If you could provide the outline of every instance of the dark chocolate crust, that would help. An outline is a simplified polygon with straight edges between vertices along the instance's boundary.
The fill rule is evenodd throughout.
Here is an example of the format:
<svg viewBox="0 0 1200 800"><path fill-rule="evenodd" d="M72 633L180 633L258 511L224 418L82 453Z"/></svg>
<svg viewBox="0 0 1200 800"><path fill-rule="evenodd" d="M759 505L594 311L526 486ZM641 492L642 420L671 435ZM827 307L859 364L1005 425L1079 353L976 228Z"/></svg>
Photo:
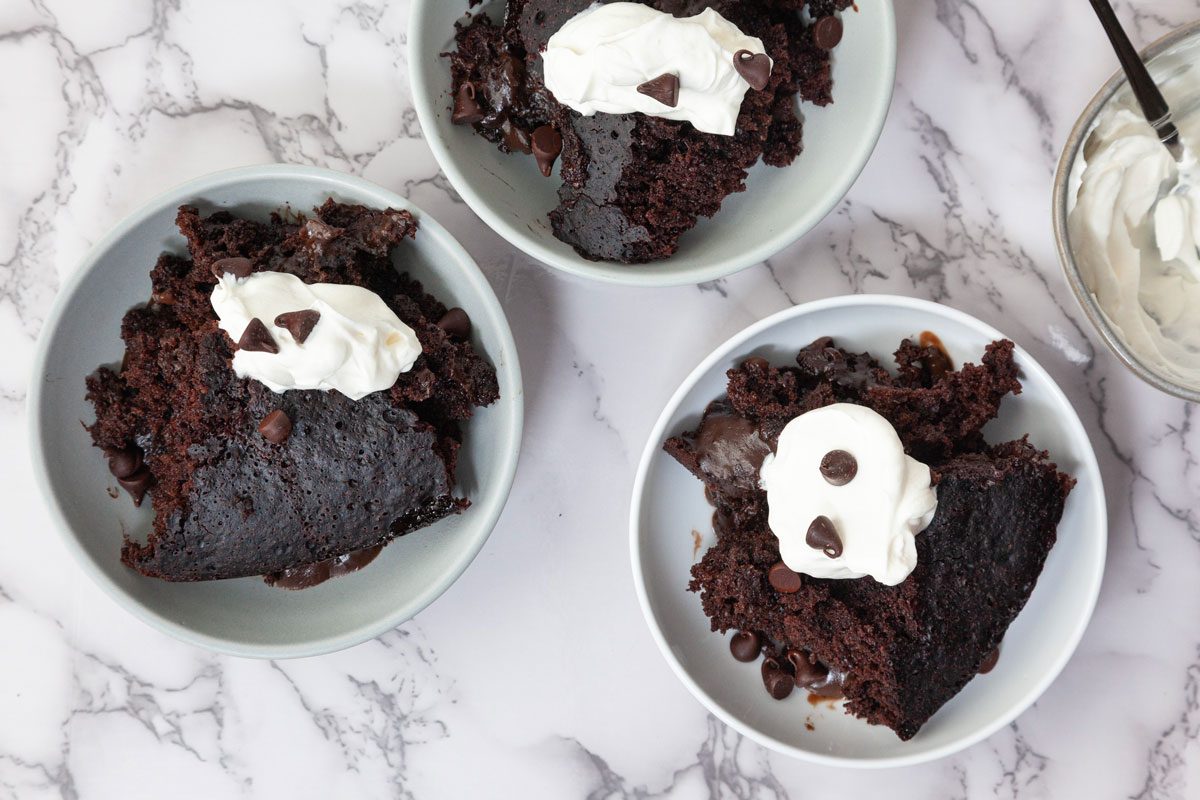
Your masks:
<svg viewBox="0 0 1200 800"><path fill-rule="evenodd" d="M799 13L806 5L814 21L849 6L850 0L641 0L648 5L683 18L712 7L751 36L760 37L775 65L765 90L747 92L733 137L698 132L691 124L637 114L584 116L556 102L543 85L540 53L551 36L594 0L508 0L506 13L499 25L482 12L460 27L451 59L453 97L468 83L473 88L483 116L475 130L507 152L521 150L531 131L550 124L562 137L560 205L549 214L555 235L586 258L636 264L667 258L677 250L680 236L695 226L699 218L715 215L726 195L745 190L746 171L760 159L773 166L788 166L801 151L802 124L796 108L797 97L820 106L832 102L829 52L814 45L812 30Z"/></svg>
<svg viewBox="0 0 1200 800"><path fill-rule="evenodd" d="M107 451L139 450L152 476L153 530L147 544L125 541L122 561L144 574L178 582L269 574L369 548L467 507L467 500L454 495L454 471L462 434L459 423L499 397L495 371L473 348L436 325L448 309L392 264L391 252L416 233L417 223L408 212L338 204L330 200L310 217L277 215L267 224L241 219L222 211L203 217L195 207L181 207L177 222L188 243L189 259L164 253L152 271L152 302L128 311L121 328L127 351L120 370L102 368L87 379L88 396L97 413L90 430L95 445ZM337 392L294 390L277 395L255 380L238 378L230 367L234 345L219 327L209 299L214 283L212 264L229 256L250 258L254 270L289 271L307 282L355 283L375 291L418 335L424 354L392 387L354 402ZM285 441L272 444L259 430L260 421L281 409L293 424Z"/></svg>
<svg viewBox="0 0 1200 800"><path fill-rule="evenodd" d="M1030 596L1055 538L1064 503L1075 482L1024 439L990 447L980 432L1007 393L1020 391L1010 341L989 344L982 362L934 378L935 350L906 341L897 352L898 375L893 376L868 354L851 354L823 338L800 352L795 367L774 367L756 358L729 372L729 396L710 405L698 429L669 439L664 448L705 483L707 496L714 502L718 541L693 568L690 590L698 592L714 631L743 630L760 632L777 654L795 647L842 673L847 712L893 729L903 739L912 738L929 717L973 678ZM780 593L768 582L768 570L780 560L777 541L767 524L766 497L744 465L774 447L784 424L797 414L836 402L852 402L872 407L894 424L908 452L932 466L939 504L932 524L917 536L918 566L905 581L891 588L871 579L825 580L802 576L801 589L793 594Z"/></svg>

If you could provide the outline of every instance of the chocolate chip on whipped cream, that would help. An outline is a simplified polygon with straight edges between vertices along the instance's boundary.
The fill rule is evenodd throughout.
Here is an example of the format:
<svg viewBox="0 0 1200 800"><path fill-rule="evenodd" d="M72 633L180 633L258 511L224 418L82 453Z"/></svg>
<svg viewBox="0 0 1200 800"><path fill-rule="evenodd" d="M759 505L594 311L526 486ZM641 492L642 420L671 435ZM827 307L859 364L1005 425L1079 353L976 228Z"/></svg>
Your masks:
<svg viewBox="0 0 1200 800"><path fill-rule="evenodd" d="M748 50L739 50L734 56L733 63L738 74L754 89L758 91L765 89L768 84L772 70L771 59L764 54L752 52Z"/></svg>
<svg viewBox="0 0 1200 800"><path fill-rule="evenodd" d="M822 459L820 469L822 475L832 486L843 486L849 483L856 476L858 467L857 462L852 454L840 449L836 449L828 452Z"/></svg>
<svg viewBox="0 0 1200 800"><path fill-rule="evenodd" d="M260 318L254 317L245 325L237 342L238 352L260 352L274 355L279 353L279 347Z"/></svg>
<svg viewBox="0 0 1200 800"><path fill-rule="evenodd" d="M666 106L673 108L678 107L680 79L676 74L666 73L658 77L645 82L637 86L637 91L656 100Z"/></svg>
<svg viewBox="0 0 1200 800"><path fill-rule="evenodd" d="M830 519L823 515L819 515L811 523L806 534L805 541L811 547L822 552L828 557L834 559L840 557L843 551L843 545L836 528Z"/></svg>
<svg viewBox="0 0 1200 800"><path fill-rule="evenodd" d="M277 316L274 321L275 326L288 330L297 344L303 344L307 339L320 319L320 312L316 310L302 310L298 311L286 312Z"/></svg>

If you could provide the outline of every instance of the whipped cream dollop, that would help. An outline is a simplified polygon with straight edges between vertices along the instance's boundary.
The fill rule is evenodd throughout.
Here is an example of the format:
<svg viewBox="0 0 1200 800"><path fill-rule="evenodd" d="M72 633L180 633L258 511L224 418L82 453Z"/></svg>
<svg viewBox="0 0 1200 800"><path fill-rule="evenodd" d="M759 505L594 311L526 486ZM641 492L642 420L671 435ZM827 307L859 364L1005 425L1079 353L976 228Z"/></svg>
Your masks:
<svg viewBox="0 0 1200 800"><path fill-rule="evenodd" d="M789 422L782 431L775 454L767 456L760 471L761 484L767 495L769 526L778 539L782 561L793 571L819 578L859 578L869 575L884 585L897 585L917 567L916 535L930 525L938 504L929 467L907 455L894 428L883 416L864 406L839 403L802 414Z"/></svg>
<svg viewBox="0 0 1200 800"><path fill-rule="evenodd" d="M711 8L693 17L681 19L639 3L617 2L592 6L576 15L551 37L543 54L544 82L557 101L589 117L599 112L618 114L637 112L673 120L689 121L702 132L733 136L742 102L750 84L738 71L734 59L739 50L762 55L766 65L772 65L761 40L747 35ZM638 90L639 86L671 74L678 78L677 103L673 106Z"/></svg>
<svg viewBox="0 0 1200 800"><path fill-rule="evenodd" d="M278 394L291 389L335 390L355 400L392 386L400 374L409 371L423 350L413 330L400 320L378 295L360 286L317 283L308 285L295 275L279 272L259 272L240 278L228 273L222 275L210 298L220 326L236 343L242 340L253 320L260 320L272 340L262 349L237 348L232 365L237 376L256 379ZM295 312L317 312L300 315L297 323Z"/></svg>
<svg viewBox="0 0 1200 800"><path fill-rule="evenodd" d="M1200 94L1200 70L1194 44L1185 52L1169 53L1160 88L1176 113L1175 120L1187 152L1183 163L1177 163L1146 121L1126 86L1102 110L1083 147L1082 167L1077 165L1075 202L1068 219L1070 245L1084 281L1106 317L1132 352L1153 370L1175 381L1200 388L1200 258L1195 247L1200 240L1200 169L1193 154L1200 143L1200 114L1195 111Z"/></svg>

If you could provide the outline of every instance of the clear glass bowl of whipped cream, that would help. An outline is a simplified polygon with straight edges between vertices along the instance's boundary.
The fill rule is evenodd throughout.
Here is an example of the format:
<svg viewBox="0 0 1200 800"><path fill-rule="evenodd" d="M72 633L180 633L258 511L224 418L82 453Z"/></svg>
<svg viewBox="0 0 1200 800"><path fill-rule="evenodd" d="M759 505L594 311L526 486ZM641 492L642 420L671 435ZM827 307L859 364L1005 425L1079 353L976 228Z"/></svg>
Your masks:
<svg viewBox="0 0 1200 800"><path fill-rule="evenodd" d="M1057 246L1069 283L1087 316L1119 359L1141 378L1161 390L1200 403L1200 109L1200 25L1200 20L1167 34L1141 52L1171 108L1189 156L1178 165L1142 115L1122 72L1118 72L1101 88L1080 117L1067 140L1055 178L1053 208Z"/></svg>

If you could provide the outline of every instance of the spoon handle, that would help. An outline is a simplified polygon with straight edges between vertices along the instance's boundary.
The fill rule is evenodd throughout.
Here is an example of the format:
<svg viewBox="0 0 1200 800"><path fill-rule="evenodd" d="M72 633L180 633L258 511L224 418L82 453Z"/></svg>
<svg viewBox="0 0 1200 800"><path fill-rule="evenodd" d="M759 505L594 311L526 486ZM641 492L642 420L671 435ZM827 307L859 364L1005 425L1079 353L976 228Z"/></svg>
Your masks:
<svg viewBox="0 0 1200 800"><path fill-rule="evenodd" d="M1109 0L1089 0L1113 47L1146 118L1168 148L1179 148L1179 133L1171 118L1171 111L1163 96L1117 18Z"/></svg>

